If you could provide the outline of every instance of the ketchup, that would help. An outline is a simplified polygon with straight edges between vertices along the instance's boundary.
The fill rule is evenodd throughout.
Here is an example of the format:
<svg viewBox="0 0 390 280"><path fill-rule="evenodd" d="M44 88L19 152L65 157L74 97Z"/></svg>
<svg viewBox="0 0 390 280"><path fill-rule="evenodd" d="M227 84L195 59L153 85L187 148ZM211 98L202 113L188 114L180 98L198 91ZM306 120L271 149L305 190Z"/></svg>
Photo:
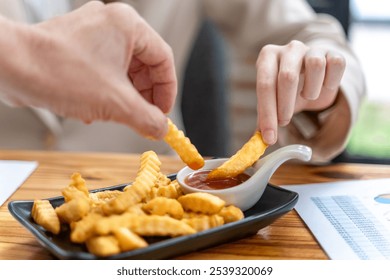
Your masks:
<svg viewBox="0 0 390 280"><path fill-rule="evenodd" d="M185 178L185 183L191 187L203 190L216 190L230 188L242 183L247 180L250 176L244 173L240 174L235 177L230 177L219 179L208 179L207 177L210 170L204 170L198 171L192 173Z"/></svg>

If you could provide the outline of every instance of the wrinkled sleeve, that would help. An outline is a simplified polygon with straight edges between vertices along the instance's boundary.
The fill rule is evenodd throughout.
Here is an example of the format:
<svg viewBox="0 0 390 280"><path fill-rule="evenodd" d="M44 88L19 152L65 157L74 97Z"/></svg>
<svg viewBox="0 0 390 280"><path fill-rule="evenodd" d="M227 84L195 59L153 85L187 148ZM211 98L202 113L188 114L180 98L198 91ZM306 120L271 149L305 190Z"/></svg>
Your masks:
<svg viewBox="0 0 390 280"><path fill-rule="evenodd" d="M259 52L264 45L271 44L285 45L292 40L298 40L312 47L316 46L341 53L346 58L346 69L342 80L338 97L333 105L326 110L319 112L302 112L294 116L292 122L286 127L279 129L279 145L283 146L296 143L309 145L313 150L312 162L327 162L342 152L345 148L351 130L357 119L360 104L365 95L365 85L364 76L358 60L352 50L341 26L336 19L328 15L316 14L304 0L265 0L261 1L241 0L204 0L205 14L212 19L220 29L235 54L236 62L246 64L249 60L253 65L253 69ZM252 80L253 92L255 92L255 75L252 75ZM256 119L256 114L252 117Z"/></svg>

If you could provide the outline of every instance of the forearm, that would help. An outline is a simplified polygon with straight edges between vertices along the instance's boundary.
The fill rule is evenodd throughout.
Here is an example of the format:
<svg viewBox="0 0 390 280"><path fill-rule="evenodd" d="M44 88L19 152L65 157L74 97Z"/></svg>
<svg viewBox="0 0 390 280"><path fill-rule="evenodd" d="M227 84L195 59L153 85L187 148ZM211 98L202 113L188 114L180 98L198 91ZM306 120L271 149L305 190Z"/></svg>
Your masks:
<svg viewBox="0 0 390 280"><path fill-rule="evenodd" d="M34 77L34 71L30 71L34 68L34 50L34 41L33 37L37 35L30 26L24 24L11 21L4 18L0 17L0 86L0 99L7 104L17 106L27 106L26 102L30 100L30 98L19 99L20 95L28 91L31 96L32 97L36 91L33 91L34 83L38 83L38 76ZM35 105L33 103L27 105Z"/></svg>
<svg viewBox="0 0 390 280"><path fill-rule="evenodd" d="M12 103L9 99L12 95L14 90L12 88L11 83L12 77L16 71L17 65L17 61L20 56L20 48L24 47L21 38L23 33L22 29L19 24L10 21L0 16L0 96L1 100L7 103Z"/></svg>

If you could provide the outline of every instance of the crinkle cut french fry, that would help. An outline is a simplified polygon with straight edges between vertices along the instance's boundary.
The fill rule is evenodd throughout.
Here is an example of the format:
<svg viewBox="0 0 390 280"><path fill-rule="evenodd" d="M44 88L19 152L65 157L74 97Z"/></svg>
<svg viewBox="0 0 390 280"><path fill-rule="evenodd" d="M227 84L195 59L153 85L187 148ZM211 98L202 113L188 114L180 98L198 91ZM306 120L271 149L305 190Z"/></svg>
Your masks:
<svg viewBox="0 0 390 280"><path fill-rule="evenodd" d="M129 227L132 231L142 236L170 236L172 237L196 233L195 229L194 229L183 221L172 218L168 216L148 215L146 216L137 216L138 222L131 225Z"/></svg>
<svg viewBox="0 0 390 280"><path fill-rule="evenodd" d="M240 220L244 218L244 214L241 209L233 205L228 205L230 206L223 207L219 213L217 214L224 218L224 223L229 223L234 222Z"/></svg>
<svg viewBox="0 0 390 280"><path fill-rule="evenodd" d="M216 214L213 215L201 215L196 217L183 219L182 221L183 221L193 228L198 232L202 231L219 226L220 226L224 224L224 218Z"/></svg>
<svg viewBox="0 0 390 280"><path fill-rule="evenodd" d="M162 216L167 215L172 217L176 219L181 219L183 215L184 211L182 205L175 199L163 197L156 197L148 202L143 206L143 210L144 210L153 215L158 215Z"/></svg>
<svg viewBox="0 0 390 280"><path fill-rule="evenodd" d="M204 193L198 192L196 193L190 193L179 197L178 200L181 204L184 210L189 211L197 212L205 214L216 214L225 206L226 202L220 198L209 193Z"/></svg>
<svg viewBox="0 0 390 280"><path fill-rule="evenodd" d="M165 142L171 146L173 150L175 150L184 163L185 163L192 169L196 170L202 168L204 165L204 160L194 145L191 143L189 138L184 135L183 131L179 130L173 122L168 118L168 133L164 138Z"/></svg>
<svg viewBox="0 0 390 280"><path fill-rule="evenodd" d="M140 202L147 197L151 190L154 186L159 176L160 168L161 163L156 153L152 151L147 151L142 154L141 159L141 166L133 184L129 187L126 187L124 192L108 202L107 204L103 205L103 211L107 214L111 214L113 213L118 214L122 213L129 207L135 204Z"/></svg>
<svg viewBox="0 0 390 280"><path fill-rule="evenodd" d="M86 246L89 252L101 257L104 257L120 253L121 251L120 246L118 241L114 236L110 235L106 236L99 236L93 237L87 240L86 242Z"/></svg>
<svg viewBox="0 0 390 280"><path fill-rule="evenodd" d="M84 196L79 196L67 202L56 208L55 211L57 215L63 223L64 222L69 223L73 222L78 221L83 217L88 214L91 208L90 202L89 198L87 198Z"/></svg>
<svg viewBox="0 0 390 280"><path fill-rule="evenodd" d="M103 217L99 214L92 212L91 212L80 220L76 222L72 222L71 225L71 232L70 237L72 242L77 243L83 243L90 238L95 234L95 222L99 220L99 219Z"/></svg>
<svg viewBox="0 0 390 280"><path fill-rule="evenodd" d="M31 215L33 219L36 223L40 225L47 230L57 235L60 231L60 221L55 211L55 210L51 204L48 200L34 200L33 206L31 211Z"/></svg>
<svg viewBox="0 0 390 280"><path fill-rule="evenodd" d="M87 187L86 186L85 180L83 179L80 173L76 172L72 174L71 179L72 180L69 186L72 186L76 188L82 192L87 196L89 195L89 192Z"/></svg>
<svg viewBox="0 0 390 280"><path fill-rule="evenodd" d="M145 247L149 246L148 245L148 243L140 236L134 233L130 230L127 228L122 227L114 230L113 233L117 240L122 251L127 251Z"/></svg>
<svg viewBox="0 0 390 280"><path fill-rule="evenodd" d="M244 172L248 168L254 164L264 153L267 147L268 146L264 143L260 132L256 131L252 137L243 146L240 150L229 159L220 166L213 170L208 174L208 179L218 179L231 177L235 177Z"/></svg>

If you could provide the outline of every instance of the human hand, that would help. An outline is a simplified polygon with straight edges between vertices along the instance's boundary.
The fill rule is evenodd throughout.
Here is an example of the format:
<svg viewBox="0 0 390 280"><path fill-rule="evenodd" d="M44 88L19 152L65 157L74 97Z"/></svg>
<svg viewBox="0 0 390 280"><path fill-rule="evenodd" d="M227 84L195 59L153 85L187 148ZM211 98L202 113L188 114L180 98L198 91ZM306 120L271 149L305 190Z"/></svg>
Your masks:
<svg viewBox="0 0 390 280"><path fill-rule="evenodd" d="M267 144L271 145L275 143L277 139L277 127L289 124L294 113L300 112L304 110L322 110L332 105L338 93L340 83L345 67L345 61L344 57L337 53L324 50L317 48L310 48L304 44L298 41L292 41L288 44L283 46L269 45L263 47L259 54L256 65L257 69L257 93L258 103L257 107L258 113L258 130L262 132L263 139Z"/></svg>
<svg viewBox="0 0 390 280"><path fill-rule="evenodd" d="M46 108L61 116L79 119L87 123L97 120L113 121L127 125L142 135L161 140L167 132L167 120L165 114L171 110L177 93L177 85L172 50L153 29L129 5L118 3L105 5L98 1L93 1L72 12L33 26L23 26L22 32L28 40L25 50L19 53L14 72L10 72L5 86L6 100L13 105Z"/></svg>

